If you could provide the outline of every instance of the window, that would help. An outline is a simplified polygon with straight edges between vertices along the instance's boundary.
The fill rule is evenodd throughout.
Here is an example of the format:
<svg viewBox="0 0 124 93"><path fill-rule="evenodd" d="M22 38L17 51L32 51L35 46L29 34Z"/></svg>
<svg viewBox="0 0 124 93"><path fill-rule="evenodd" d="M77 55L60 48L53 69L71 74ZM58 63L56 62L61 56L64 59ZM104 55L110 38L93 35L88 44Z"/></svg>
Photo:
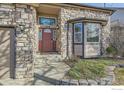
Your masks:
<svg viewBox="0 0 124 93"><path fill-rule="evenodd" d="M39 40L42 40L42 31L40 29L39 34L38 38L39 36Z"/></svg>
<svg viewBox="0 0 124 93"><path fill-rule="evenodd" d="M53 30L53 40L56 41L56 32L57 31Z"/></svg>
<svg viewBox="0 0 124 93"><path fill-rule="evenodd" d="M100 28L100 24L92 23L88 23L86 24L87 36L87 42L99 42L99 38Z"/></svg>
<svg viewBox="0 0 124 93"><path fill-rule="evenodd" d="M75 23L74 26L74 43L82 43L82 23Z"/></svg>
<svg viewBox="0 0 124 93"><path fill-rule="evenodd" d="M49 18L43 17L39 17L39 24L42 25L55 25L56 24L55 20L56 22L55 18Z"/></svg>

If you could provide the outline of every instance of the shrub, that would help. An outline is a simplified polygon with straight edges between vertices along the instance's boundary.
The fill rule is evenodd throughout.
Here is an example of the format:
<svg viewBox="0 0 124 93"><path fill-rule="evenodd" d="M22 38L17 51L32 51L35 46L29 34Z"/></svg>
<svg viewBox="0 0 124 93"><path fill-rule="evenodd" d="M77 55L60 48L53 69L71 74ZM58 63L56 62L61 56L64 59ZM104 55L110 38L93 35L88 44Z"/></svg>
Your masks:
<svg viewBox="0 0 124 93"><path fill-rule="evenodd" d="M116 55L117 53L117 49L112 46L110 46L106 48L106 52L109 54Z"/></svg>
<svg viewBox="0 0 124 93"><path fill-rule="evenodd" d="M69 76L75 79L94 79L95 80L105 76L105 65L102 63L94 61L86 60L82 61L84 62L81 61L77 63L74 67L70 69L68 75L69 73Z"/></svg>

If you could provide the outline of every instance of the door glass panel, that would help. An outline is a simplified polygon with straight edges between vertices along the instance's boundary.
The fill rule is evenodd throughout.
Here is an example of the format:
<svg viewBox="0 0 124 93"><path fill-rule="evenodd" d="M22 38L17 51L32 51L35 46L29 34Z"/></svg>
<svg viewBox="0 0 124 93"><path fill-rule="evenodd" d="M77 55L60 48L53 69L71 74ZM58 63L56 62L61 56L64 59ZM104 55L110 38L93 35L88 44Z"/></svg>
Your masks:
<svg viewBox="0 0 124 93"><path fill-rule="evenodd" d="M40 29L39 34L39 40L42 40L42 31Z"/></svg>
<svg viewBox="0 0 124 93"><path fill-rule="evenodd" d="M82 43L82 23L75 23L74 26L74 43Z"/></svg>
<svg viewBox="0 0 124 93"><path fill-rule="evenodd" d="M53 30L53 40L56 41L56 30Z"/></svg>
<svg viewBox="0 0 124 93"><path fill-rule="evenodd" d="M44 32L47 33L51 33L51 29L44 29Z"/></svg>

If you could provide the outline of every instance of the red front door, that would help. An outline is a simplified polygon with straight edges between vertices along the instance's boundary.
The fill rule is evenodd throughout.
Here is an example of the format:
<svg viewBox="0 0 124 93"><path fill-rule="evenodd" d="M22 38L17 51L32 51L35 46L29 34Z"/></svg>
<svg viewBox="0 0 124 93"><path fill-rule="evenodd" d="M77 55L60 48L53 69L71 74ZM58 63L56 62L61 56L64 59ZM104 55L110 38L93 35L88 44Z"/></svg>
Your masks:
<svg viewBox="0 0 124 93"><path fill-rule="evenodd" d="M39 51L42 52L55 52L56 50L56 44L55 31L51 29L41 29L39 32Z"/></svg>
<svg viewBox="0 0 124 93"><path fill-rule="evenodd" d="M48 29L44 29L43 32L43 50L44 52L48 52L53 50L53 45L52 34L52 30Z"/></svg>
<svg viewBox="0 0 124 93"><path fill-rule="evenodd" d="M52 34L52 30L50 29L43 29L42 32L42 51L45 52L49 52L53 51L53 43Z"/></svg>

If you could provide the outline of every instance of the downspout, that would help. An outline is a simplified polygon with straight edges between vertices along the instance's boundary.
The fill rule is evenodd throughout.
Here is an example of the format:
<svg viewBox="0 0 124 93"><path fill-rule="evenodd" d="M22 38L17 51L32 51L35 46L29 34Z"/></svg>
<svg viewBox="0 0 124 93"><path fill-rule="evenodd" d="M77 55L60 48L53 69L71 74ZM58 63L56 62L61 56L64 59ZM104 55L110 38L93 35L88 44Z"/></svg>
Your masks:
<svg viewBox="0 0 124 93"><path fill-rule="evenodd" d="M103 40L103 35L102 34L104 30L103 31L103 27L105 26L101 25L101 29L100 38L100 56L103 56L103 43L102 38Z"/></svg>
<svg viewBox="0 0 124 93"><path fill-rule="evenodd" d="M14 47L15 49L13 50L14 52L14 60L12 64L12 72L10 72L10 78L15 79L16 79L16 44L16 40L15 39L14 42ZM13 23L14 27L13 30L14 28L14 33L13 31L14 35L13 33L14 39L16 38L16 25L17 27L16 22L16 10L17 12L16 8L16 4L17 3L13 4L14 8L14 16L12 20L12 21L14 24ZM10 68L11 68L11 67L10 66Z"/></svg>

